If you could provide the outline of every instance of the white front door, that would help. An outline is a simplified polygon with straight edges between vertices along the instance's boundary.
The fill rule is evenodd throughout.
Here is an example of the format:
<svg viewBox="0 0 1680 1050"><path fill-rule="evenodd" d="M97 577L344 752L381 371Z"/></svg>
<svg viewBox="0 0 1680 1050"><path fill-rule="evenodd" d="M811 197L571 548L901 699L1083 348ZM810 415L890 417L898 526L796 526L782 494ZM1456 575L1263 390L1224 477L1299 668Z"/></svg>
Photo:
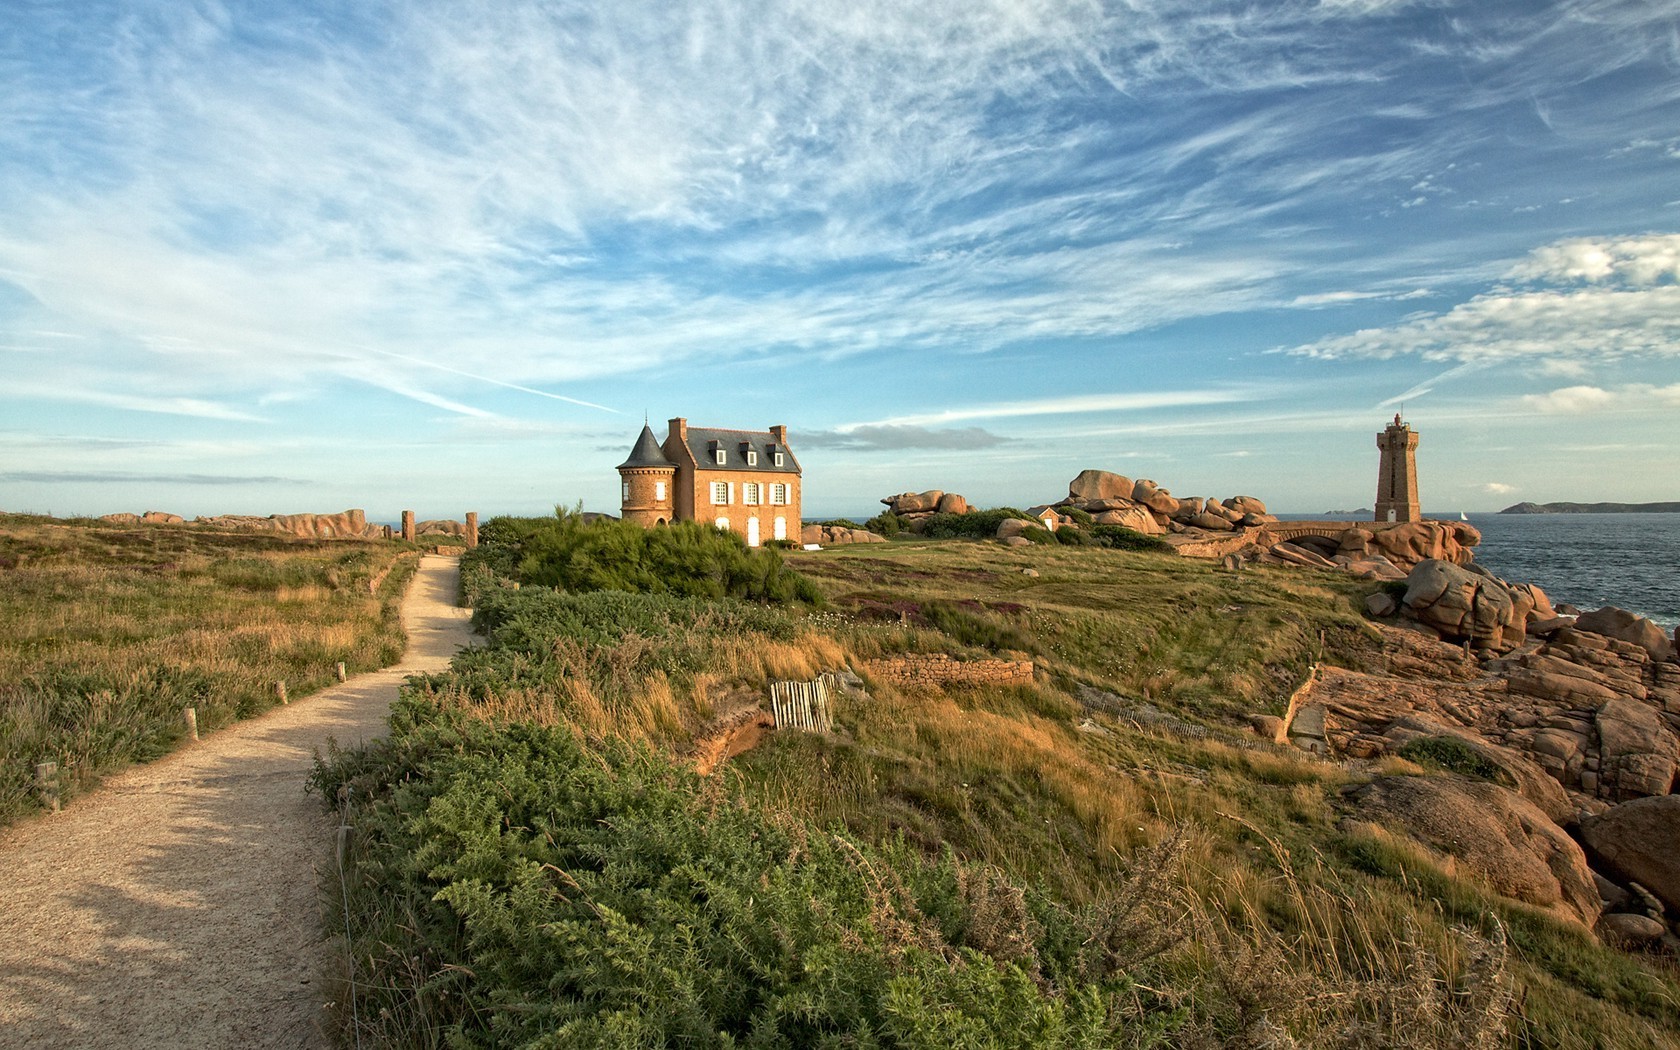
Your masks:
<svg viewBox="0 0 1680 1050"><path fill-rule="evenodd" d="M747 542L750 547L756 547L760 545L759 524L759 519L756 517L749 517L747 524Z"/></svg>
<svg viewBox="0 0 1680 1050"><path fill-rule="evenodd" d="M773 538L777 540L785 540L787 537L786 518L779 516L774 519L773 530Z"/></svg>

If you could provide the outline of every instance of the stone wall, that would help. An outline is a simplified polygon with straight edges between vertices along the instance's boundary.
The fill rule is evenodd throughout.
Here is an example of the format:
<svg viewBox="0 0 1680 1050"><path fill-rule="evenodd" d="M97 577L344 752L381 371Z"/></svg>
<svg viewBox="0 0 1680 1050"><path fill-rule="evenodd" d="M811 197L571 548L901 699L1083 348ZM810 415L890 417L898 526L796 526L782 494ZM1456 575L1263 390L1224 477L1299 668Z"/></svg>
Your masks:
<svg viewBox="0 0 1680 1050"><path fill-rule="evenodd" d="M877 680L903 685L982 684L989 685L1031 685L1034 679L1034 667L1031 661L982 660L960 661L944 654L908 654L901 656L866 662L864 669L869 676Z"/></svg>

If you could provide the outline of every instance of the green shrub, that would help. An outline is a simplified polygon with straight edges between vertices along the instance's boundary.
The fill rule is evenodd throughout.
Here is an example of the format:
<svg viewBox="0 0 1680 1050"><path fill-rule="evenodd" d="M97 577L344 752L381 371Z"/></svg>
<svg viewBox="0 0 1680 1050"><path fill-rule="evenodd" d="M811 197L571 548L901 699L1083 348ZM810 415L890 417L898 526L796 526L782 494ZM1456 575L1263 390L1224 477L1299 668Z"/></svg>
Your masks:
<svg viewBox="0 0 1680 1050"><path fill-rule="evenodd" d="M1145 535L1127 527L1118 525L1096 525L1090 533L1100 546L1124 550L1172 553L1173 548L1169 544L1157 537Z"/></svg>
<svg viewBox="0 0 1680 1050"><path fill-rule="evenodd" d="M964 514L937 513L924 520L920 529L921 534L930 538L941 539L955 538L986 539L994 537L1002 521L1012 518L1033 521L1032 517L1025 512L1013 507L1003 507L984 510L974 510Z"/></svg>
<svg viewBox="0 0 1680 1050"><path fill-rule="evenodd" d="M396 706L390 739L319 762L311 784L327 800L352 800L347 907L361 1037L383 1045L879 1047L890 1048L1105 1046L1137 1040L1139 1020L1162 1026L1166 1013L1146 1018L1123 968L1131 957L1110 911L1069 909L989 868L922 856L901 842L878 846L750 808L723 782L706 780L645 749L615 743L593 750L566 729L457 720L411 693Z"/></svg>
<svg viewBox="0 0 1680 1050"><path fill-rule="evenodd" d="M1068 505L1057 508L1058 513L1084 528L1093 528L1096 523L1094 518L1091 514L1076 506Z"/></svg>
<svg viewBox="0 0 1680 1050"><path fill-rule="evenodd" d="M1071 546L1078 547L1099 545L1092 534L1083 529L1072 527L1063 527L1055 530L1054 535L1058 543L1064 546Z"/></svg>
<svg viewBox="0 0 1680 1050"><path fill-rule="evenodd" d="M579 592L607 590L641 593L664 593L703 598L742 598L763 601L821 603L821 594L811 582L785 566L775 550L751 550L738 535L689 521L652 529L626 522L602 519L589 522L560 508L553 519L492 518L481 532L480 551L462 566L465 573L481 565L520 582Z"/></svg>
<svg viewBox="0 0 1680 1050"><path fill-rule="evenodd" d="M1510 778L1499 766L1485 757L1464 740L1448 736L1419 737L1409 741L1396 751L1399 756L1408 760L1484 781L1509 784Z"/></svg>
<svg viewBox="0 0 1680 1050"><path fill-rule="evenodd" d="M888 538L898 535L906 529L906 520L889 510L875 516L864 523L863 527L869 531Z"/></svg>

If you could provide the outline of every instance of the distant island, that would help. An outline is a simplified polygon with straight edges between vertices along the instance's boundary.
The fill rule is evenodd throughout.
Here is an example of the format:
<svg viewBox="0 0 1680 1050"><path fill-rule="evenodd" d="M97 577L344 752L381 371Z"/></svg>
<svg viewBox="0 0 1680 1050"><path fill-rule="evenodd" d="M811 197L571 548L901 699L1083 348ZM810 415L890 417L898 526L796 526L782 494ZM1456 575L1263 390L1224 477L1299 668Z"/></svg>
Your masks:
<svg viewBox="0 0 1680 1050"><path fill-rule="evenodd" d="M1583 503L1561 502L1539 504L1523 502L1500 510L1500 514L1580 514L1603 513L1680 513L1680 502L1660 502L1635 504L1602 502L1598 503Z"/></svg>

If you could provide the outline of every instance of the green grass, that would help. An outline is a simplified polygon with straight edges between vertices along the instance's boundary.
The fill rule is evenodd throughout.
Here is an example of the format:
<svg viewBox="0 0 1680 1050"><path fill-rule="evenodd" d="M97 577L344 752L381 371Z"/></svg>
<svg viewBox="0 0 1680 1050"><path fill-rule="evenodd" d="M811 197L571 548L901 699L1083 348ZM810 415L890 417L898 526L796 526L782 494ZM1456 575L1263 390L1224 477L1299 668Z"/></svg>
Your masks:
<svg viewBox="0 0 1680 1050"><path fill-rule="evenodd" d="M38 809L32 778L36 762L57 762L62 797L69 798L129 763L157 758L177 745L185 733L181 708L194 706L200 733L210 732L277 704L273 683L285 680L290 697L302 696L331 682L340 660L354 673L394 663L405 645L396 606L413 565L402 544L303 540L185 526L116 526L0 515L0 746L0 825ZM377 595L368 593L371 580L388 569Z"/></svg>
<svg viewBox="0 0 1680 1050"><path fill-rule="evenodd" d="M493 646L409 692L388 749L335 757L322 770L323 789L352 782L373 807L356 824L353 941L373 1046L639 1039L650 1045L1016 1045L1038 1030L1037 1045L1251 1045L1472 1047L1671 1046L1680 1027L1680 984L1666 966L1605 950L1578 927L1495 895L1402 837L1349 822L1342 794L1370 773L1257 742L1240 727L1250 711L1279 711L1310 663L1377 666L1380 642L1356 612L1371 583L1279 569L1233 573L1158 552L900 539L895 544L790 554L786 562L824 592L820 610L650 596L508 589L491 542L469 587ZM720 694L754 699L767 683L903 651L1033 658L1041 673L1031 687L906 688L880 683L839 705L832 734L774 733L703 781L678 769L683 749ZM1449 746L1420 753L1425 775L1475 774ZM893 1029L894 989L944 1010ZM838 926L781 930L777 916L790 886L806 919ZM1033 1029L1033 1017L1090 1022L1093 995L1107 1029ZM871 875L860 885L827 849L841 841ZM831 978L820 990L798 986L813 965ZM959 883L987 889L967 895L928 889ZM1003 983L973 983L982 963ZM860 894L891 903L856 912ZM567 843L613 831L581 852ZM1037 991L1011 985L1014 966Z"/></svg>

